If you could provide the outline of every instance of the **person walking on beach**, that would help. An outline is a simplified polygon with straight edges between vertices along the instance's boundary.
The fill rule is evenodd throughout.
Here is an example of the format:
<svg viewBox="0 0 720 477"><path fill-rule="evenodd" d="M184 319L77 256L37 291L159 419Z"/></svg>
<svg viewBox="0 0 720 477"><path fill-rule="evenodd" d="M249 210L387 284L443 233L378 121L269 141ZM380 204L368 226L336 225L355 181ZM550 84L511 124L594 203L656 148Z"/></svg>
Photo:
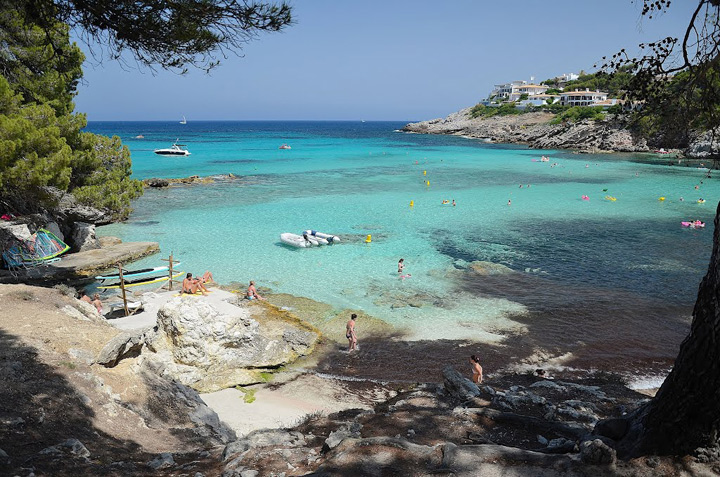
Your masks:
<svg viewBox="0 0 720 477"><path fill-rule="evenodd" d="M355 322L357 315L353 313L350 319L346 325L346 337L349 342L349 347L348 352L352 352L352 351L357 349L357 339L355 329Z"/></svg>
<svg viewBox="0 0 720 477"><path fill-rule="evenodd" d="M398 274L402 274L404 269L404 258L401 258L398 263Z"/></svg>
<svg viewBox="0 0 720 477"><path fill-rule="evenodd" d="M472 371L472 381L477 384L482 383L483 379L483 371L479 361L479 358L475 355L471 355L470 360Z"/></svg>

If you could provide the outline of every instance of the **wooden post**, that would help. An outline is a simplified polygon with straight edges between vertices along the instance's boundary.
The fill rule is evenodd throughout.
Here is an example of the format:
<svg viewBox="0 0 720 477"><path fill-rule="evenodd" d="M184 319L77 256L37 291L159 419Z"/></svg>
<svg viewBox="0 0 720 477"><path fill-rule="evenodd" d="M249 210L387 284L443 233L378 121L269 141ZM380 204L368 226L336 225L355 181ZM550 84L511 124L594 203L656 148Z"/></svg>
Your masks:
<svg viewBox="0 0 720 477"><path fill-rule="evenodd" d="M168 259L160 259L163 261L169 261L168 271L169 269L169 275L168 280L167 289L172 292L174 271L173 266L179 262L174 260L173 252L172 251ZM161 289L165 288L165 285L163 285L159 288Z"/></svg>
<svg viewBox="0 0 720 477"><path fill-rule="evenodd" d="M119 278L120 288L122 292L122 294L125 316L129 316L129 312L127 302L126 292L125 287L123 275L123 271L122 264L118 262Z"/></svg>

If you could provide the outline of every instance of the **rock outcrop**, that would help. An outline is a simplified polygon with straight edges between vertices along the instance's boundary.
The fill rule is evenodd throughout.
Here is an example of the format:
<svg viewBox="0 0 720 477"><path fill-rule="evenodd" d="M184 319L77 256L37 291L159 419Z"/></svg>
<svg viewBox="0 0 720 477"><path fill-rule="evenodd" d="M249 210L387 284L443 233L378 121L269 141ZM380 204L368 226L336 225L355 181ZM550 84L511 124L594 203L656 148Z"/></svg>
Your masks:
<svg viewBox="0 0 720 477"><path fill-rule="evenodd" d="M0 400L3 404L0 419L0 475L102 476L109 475L154 475L154 457L170 452L174 460L162 459L165 473L219 475L220 447L236 439L234 434L200 398L196 391L143 369L137 357L127 358L111 369L94 363L96 355L118 334L118 330L99 318L91 305L64 294L60 290L20 285L0 285Z"/></svg>
<svg viewBox="0 0 720 477"><path fill-rule="evenodd" d="M555 149L569 148L589 152L636 152L649 150L645 139L635 136L618 123L611 120L597 122L593 121L583 121L565 124L550 124L553 114L540 112L517 115L474 119L469 116L470 107L443 118L409 124L404 127L404 131L429 134L450 134L482 139L491 142L528 144L532 148Z"/></svg>
<svg viewBox="0 0 720 477"><path fill-rule="evenodd" d="M72 228L71 239L68 244L71 246L74 251L79 251L81 252L89 250L99 249L100 245L95 233L95 225L82 222L75 222Z"/></svg>
<svg viewBox="0 0 720 477"><path fill-rule="evenodd" d="M173 298L158 311L157 333L147 344L151 351L146 357L148 366L160 374L170 377L201 392L210 392L234 386L263 382L262 372L287 364L311 352L319 336L313 329L298 322L294 323L288 320L272 319L270 311L263 315L262 323L253 318L253 311L247 307L238 307L226 302L217 307L193 297L186 296Z"/></svg>

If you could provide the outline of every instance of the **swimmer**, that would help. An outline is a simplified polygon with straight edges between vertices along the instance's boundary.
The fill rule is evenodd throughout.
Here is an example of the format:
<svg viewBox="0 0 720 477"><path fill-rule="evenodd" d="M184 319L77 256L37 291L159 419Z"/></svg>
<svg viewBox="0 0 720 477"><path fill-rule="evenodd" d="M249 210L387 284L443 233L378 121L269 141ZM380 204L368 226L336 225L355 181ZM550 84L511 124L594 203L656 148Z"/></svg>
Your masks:
<svg viewBox="0 0 720 477"><path fill-rule="evenodd" d="M452 201L452 205L453 207L456 206L456 203L454 199Z"/></svg>
<svg viewBox="0 0 720 477"><path fill-rule="evenodd" d="M511 204L511 200L509 199L507 203L508 206L512 205Z"/></svg>
<svg viewBox="0 0 720 477"><path fill-rule="evenodd" d="M398 263L398 273L401 275L404 269L404 258L401 258Z"/></svg>

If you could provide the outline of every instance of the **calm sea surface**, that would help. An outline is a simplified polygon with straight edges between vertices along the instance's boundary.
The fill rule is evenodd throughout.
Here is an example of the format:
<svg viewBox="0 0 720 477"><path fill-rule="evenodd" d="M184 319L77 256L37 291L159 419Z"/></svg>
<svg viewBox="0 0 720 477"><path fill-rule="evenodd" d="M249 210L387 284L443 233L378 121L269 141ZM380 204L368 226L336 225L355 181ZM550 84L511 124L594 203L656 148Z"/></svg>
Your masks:
<svg viewBox="0 0 720 477"><path fill-rule="evenodd" d="M398 133L404 122L188 122L187 126L174 122L91 122L87 130L121 137L132 153L135 178L235 175L240 178L216 184L146 191L128 222L102 227L99 233L129 240L158 240L164 256L171 252L183 262L183 270L198 274L210 269L220 283L256 281L260 286L330 304L337 309L358 309L394 325L404 339L383 343L366 342L358 356L363 364L345 357L324 365L328 371L372 378L435 380L437 370L447 363L463 366L470 351L485 355L488 370L538 356L564 356L564 366L616 370L638 377L667 371L688 328L692 307L711 252L712 219L720 196L720 183L701 168L668 165L669 158L652 155L591 155L484 143L458 137ZM342 244L312 249L291 249L279 243L282 232L300 233L307 228L341 236ZM503 265L517 273L482 275L466 270L474 260ZM170 145L178 138L193 154L188 157L161 157L152 150ZM706 229L693 230L681 227L680 221L699 219L710 224ZM396 266L401 256L411 277L399 280ZM388 366L389 360L404 359L404 366ZM143 262L158 265L158 255ZM550 162L539 162L541 155L549 156ZM277 149L286 142L292 150ZM442 202L455 199L457 207Z"/></svg>

